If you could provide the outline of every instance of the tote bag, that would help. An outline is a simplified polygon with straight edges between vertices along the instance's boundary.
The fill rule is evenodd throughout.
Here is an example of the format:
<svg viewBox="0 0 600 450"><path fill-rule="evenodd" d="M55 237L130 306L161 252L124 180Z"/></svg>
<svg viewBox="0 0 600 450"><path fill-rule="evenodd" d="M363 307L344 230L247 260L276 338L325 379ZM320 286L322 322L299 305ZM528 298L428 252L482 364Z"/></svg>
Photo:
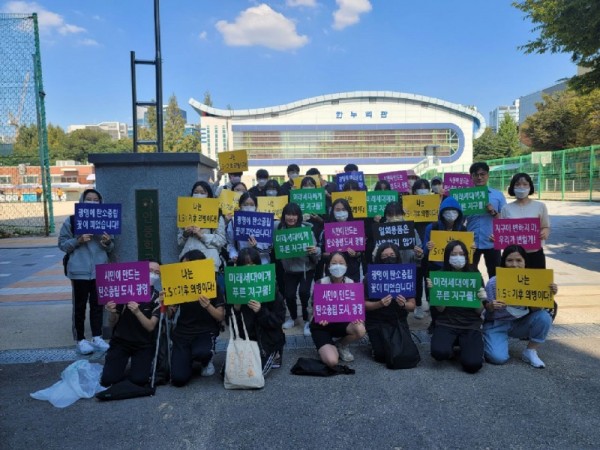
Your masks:
<svg viewBox="0 0 600 450"><path fill-rule="evenodd" d="M241 316L245 339L240 338L237 322L234 312L230 318L231 322L230 337L226 354L226 362L224 380L224 387L227 389L258 389L264 387L264 379L259 348L257 342L249 339L245 323L242 314Z"/></svg>
<svg viewBox="0 0 600 450"><path fill-rule="evenodd" d="M386 361L385 362L387 367L393 370L415 368L420 361L420 355L417 347L413 340L409 330L399 319L396 326L384 326L381 330L383 341Z"/></svg>

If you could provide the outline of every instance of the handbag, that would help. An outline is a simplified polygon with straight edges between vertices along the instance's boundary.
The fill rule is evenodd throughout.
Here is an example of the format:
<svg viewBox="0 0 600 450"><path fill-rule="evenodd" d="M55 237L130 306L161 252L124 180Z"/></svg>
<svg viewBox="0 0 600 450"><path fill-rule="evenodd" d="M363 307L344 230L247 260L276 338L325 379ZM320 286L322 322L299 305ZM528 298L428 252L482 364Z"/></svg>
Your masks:
<svg viewBox="0 0 600 450"><path fill-rule="evenodd" d="M417 347L413 340L410 332L407 326L398 319L396 326L383 326L381 329L381 334L385 356L386 367L393 370L415 368L420 361L420 355Z"/></svg>
<svg viewBox="0 0 600 450"><path fill-rule="evenodd" d="M260 354L258 343L249 339L245 323L242 314L241 316L245 339L240 337L235 314L233 312L230 319L232 324L230 331L230 336L226 354L226 361L224 379L224 387L227 389L258 389L264 387L264 379Z"/></svg>
<svg viewBox="0 0 600 450"><path fill-rule="evenodd" d="M291 373L295 375L301 375L327 377L342 374L355 374L355 370L343 365L337 365L332 368L328 366L320 360L312 358L300 357L291 369Z"/></svg>

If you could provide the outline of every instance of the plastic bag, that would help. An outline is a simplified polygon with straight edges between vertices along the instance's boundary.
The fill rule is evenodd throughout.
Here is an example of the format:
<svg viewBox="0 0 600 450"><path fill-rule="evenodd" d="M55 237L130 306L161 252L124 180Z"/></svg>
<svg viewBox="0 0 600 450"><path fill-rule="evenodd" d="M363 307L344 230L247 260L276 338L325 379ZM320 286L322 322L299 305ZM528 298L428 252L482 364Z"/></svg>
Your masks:
<svg viewBox="0 0 600 450"><path fill-rule="evenodd" d="M49 401L54 407L63 408L69 406L81 398L92 398L96 393L107 389L100 385L100 380L103 368L101 364L91 363L87 360L78 360L65 368L61 374L61 380L50 387L30 394L32 398L36 399Z"/></svg>

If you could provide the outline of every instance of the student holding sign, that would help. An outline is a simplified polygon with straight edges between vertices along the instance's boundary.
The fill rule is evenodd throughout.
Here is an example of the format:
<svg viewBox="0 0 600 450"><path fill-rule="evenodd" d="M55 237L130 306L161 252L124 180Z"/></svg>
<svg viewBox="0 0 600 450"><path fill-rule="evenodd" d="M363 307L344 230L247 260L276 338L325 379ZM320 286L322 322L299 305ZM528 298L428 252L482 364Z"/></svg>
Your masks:
<svg viewBox="0 0 600 450"><path fill-rule="evenodd" d="M211 299L202 294L198 296L198 301L182 303L174 307L169 308L173 316L174 328L171 334L172 344L171 367L171 383L175 386L180 387L186 385L191 378L193 362L197 361L202 365L201 376L211 376L216 372L212 360L215 350L215 343L220 330L220 323L225 319L225 302L221 291L217 287L217 296ZM183 255L181 262L207 259L205 255L199 250L192 250Z"/></svg>
<svg viewBox="0 0 600 450"><path fill-rule="evenodd" d="M331 323L325 320L316 323L314 317L310 324L311 335L320 357L323 363L330 367L335 367L338 363L340 359L345 362L350 362L355 359L349 349L349 344L362 338L365 334L365 327L363 321L359 320L351 322L339 322ZM352 279L345 276L348 266L347 259L343 252L332 252L325 270L328 275L316 283L323 285L328 285L342 283L355 283ZM336 342L334 344L334 338L338 338Z"/></svg>
<svg viewBox="0 0 600 450"><path fill-rule="evenodd" d="M509 337L520 338L525 338L529 340L527 347L522 353L522 359L535 368L544 368L545 365L536 352L540 345L544 343L552 323L552 319L549 313L544 309L532 308L507 305L497 294L497 277L492 277L486 287L487 297L485 319L483 326L483 332L486 360L493 364L504 364L509 360L508 343ZM526 257L527 253L521 246L511 245L504 249L501 258L501 267L522 269L527 267ZM557 284L551 283L549 288L553 294L557 294Z"/></svg>
<svg viewBox="0 0 600 450"><path fill-rule="evenodd" d="M481 329L481 314L483 310L483 301L487 300L485 289L481 288L477 291L476 298L471 298L467 295L456 295L460 299L468 299L462 303L466 306L431 306L438 311L431 341L431 356L438 361L449 360L454 356L453 347L457 344L460 348L460 360L463 370L469 373L475 373L480 370L483 364L483 341ZM468 263L469 254L465 244L460 241L452 241L445 247L443 268L445 272L478 272ZM427 287L430 289L434 287L431 278L427 278ZM454 295L445 295L444 299L454 299ZM432 304L438 303L431 297ZM465 294L464 290L456 294ZM470 303L475 302L475 307ZM443 286L440 290L444 291Z"/></svg>
<svg viewBox="0 0 600 450"><path fill-rule="evenodd" d="M503 207L500 213L500 217L513 219L524 218L539 218L541 228L539 237L542 247L538 250L527 251L526 258L528 268L533 268L546 269L546 261L543 246L550 233L550 222L547 208L544 203L536 200L532 200L529 196L534 194L535 190L531 177L525 173L517 173L511 180L508 190L510 196L516 197L515 201Z"/></svg>
<svg viewBox="0 0 600 450"><path fill-rule="evenodd" d="M109 346L102 338L103 307L98 304L96 285L96 276L95 265L108 263L108 254L114 249L114 243L111 236L106 233L99 235L85 234L75 235L75 222L70 216L62 225L58 240L58 247L69 256L66 268L68 277L71 281L73 306L72 325L73 336L76 341L76 347L78 352L85 355L90 354L95 350L106 351ZM86 189L80 197L80 203L102 203L102 195L94 189ZM85 339L85 326L86 307L89 302L90 308L89 318L92 335L91 342Z"/></svg>

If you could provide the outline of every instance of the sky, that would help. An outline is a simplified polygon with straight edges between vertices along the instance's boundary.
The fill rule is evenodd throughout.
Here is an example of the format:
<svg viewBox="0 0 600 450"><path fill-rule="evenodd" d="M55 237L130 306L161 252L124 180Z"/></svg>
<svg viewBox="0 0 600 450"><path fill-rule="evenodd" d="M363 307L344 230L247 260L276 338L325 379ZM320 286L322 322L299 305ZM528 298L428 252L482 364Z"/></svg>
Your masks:
<svg viewBox="0 0 600 450"><path fill-rule="evenodd" d="M510 105L515 99L555 84L558 80L575 75L576 69L568 55L525 55L518 47L536 37L532 24L507 0L295 0L262 1L239 0L161 0L160 9L164 104L174 93L181 108L187 110L189 123L198 123L199 117L188 103L190 97L202 102L205 92L210 92L214 107L240 109L274 106L320 95L364 90L401 92L428 96L459 104L476 106L487 122L491 110L501 105ZM138 59L154 59L154 0L41 0L36 2L0 0L0 12L17 13L38 12L47 122L67 128L70 124L91 124L109 120L132 124L130 51L135 51ZM154 100L154 75L152 66L138 66L138 100Z"/></svg>

